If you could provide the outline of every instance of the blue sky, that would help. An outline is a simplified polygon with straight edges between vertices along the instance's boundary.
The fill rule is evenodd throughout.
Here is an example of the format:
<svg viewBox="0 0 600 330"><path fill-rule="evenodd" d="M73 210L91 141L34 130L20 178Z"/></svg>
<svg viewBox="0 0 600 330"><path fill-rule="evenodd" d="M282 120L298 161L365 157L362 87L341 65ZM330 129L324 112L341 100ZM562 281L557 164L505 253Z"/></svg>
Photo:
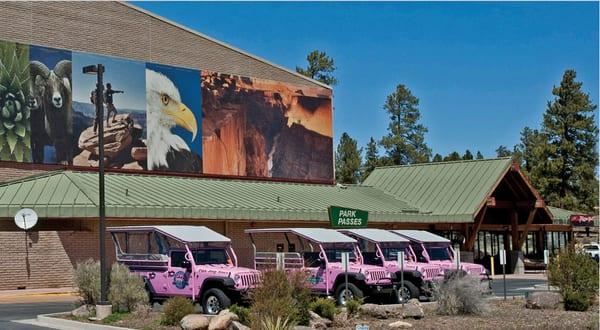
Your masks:
<svg viewBox="0 0 600 330"><path fill-rule="evenodd" d="M78 52L72 52L73 63L72 67L73 73L73 100L79 102L90 103L90 93L95 87L97 78L96 75L86 74L82 74L82 68L88 65L102 63L105 67L105 71L103 79L104 85L111 83L113 90L121 90L125 93L114 95L114 104L117 109L128 109L145 111L146 107L145 62L141 62L100 55Z"/></svg>
<svg viewBox="0 0 600 330"><path fill-rule="evenodd" d="M598 103L598 2L576 3L446 3L322 3L230 3L171 3L148 2L135 4L191 28L293 70L296 65L305 65L305 55L314 49L325 51L335 59L339 83L334 89L334 129L336 142L345 130L363 147L371 136L378 138L386 133L388 119L382 108L385 98L399 83L406 84L419 99L423 124L430 129L425 139L435 153L447 154L452 151L479 150L487 157L495 155L494 150L501 144L512 146L519 141L519 133L524 126L539 127L553 85L558 85L565 69L574 68L594 103Z"/></svg>

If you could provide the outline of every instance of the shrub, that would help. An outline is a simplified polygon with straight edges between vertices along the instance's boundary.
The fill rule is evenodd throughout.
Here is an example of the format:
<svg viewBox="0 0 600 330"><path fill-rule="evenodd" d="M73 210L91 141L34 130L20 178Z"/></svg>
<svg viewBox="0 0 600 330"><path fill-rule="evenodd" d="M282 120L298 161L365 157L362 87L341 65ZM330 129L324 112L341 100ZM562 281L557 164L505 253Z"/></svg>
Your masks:
<svg viewBox="0 0 600 330"><path fill-rule="evenodd" d="M363 303L363 299L349 299L346 303L345 307L346 307L349 316L350 315L354 315L358 313L360 307Z"/></svg>
<svg viewBox="0 0 600 330"><path fill-rule="evenodd" d="M557 255L555 258L552 258L548 267L548 279L551 284L557 286L563 296L565 304L565 309L569 310L572 307L580 307L585 305L585 311L589 307L590 301L598 291L599 281L598 265L595 261L583 253L577 251L571 246ZM589 300L583 305L578 303L584 299ZM572 301L567 302L568 298Z"/></svg>
<svg viewBox="0 0 600 330"><path fill-rule="evenodd" d="M115 311L119 311L128 312L133 311L134 307L139 304L148 303L149 299L145 286L144 280L139 276L131 273L127 266L116 263L112 266L110 277L110 286L108 296L108 298Z"/></svg>
<svg viewBox="0 0 600 330"><path fill-rule="evenodd" d="M474 276L463 274L455 274L448 277L440 283L439 287L436 291L436 295L438 302L437 310L439 314L446 315L471 314L484 314L488 309L488 304L484 297L483 297L479 278Z"/></svg>
<svg viewBox="0 0 600 330"><path fill-rule="evenodd" d="M585 294L580 292L567 290L563 294L564 306L565 310L576 311L585 311L589 308L590 304L590 297Z"/></svg>
<svg viewBox="0 0 600 330"><path fill-rule="evenodd" d="M229 306L229 311L237 315L239 319L239 322L247 326L251 325L250 324L250 310L249 308L240 306L236 304Z"/></svg>
<svg viewBox="0 0 600 330"><path fill-rule="evenodd" d="M120 312L114 312L102 320L102 323L107 324L109 324L117 322L123 319L127 314L128 313Z"/></svg>
<svg viewBox="0 0 600 330"><path fill-rule="evenodd" d="M309 304L309 308L314 312L320 316L328 319L333 320L337 310L336 306L333 300L325 298L318 298Z"/></svg>
<svg viewBox="0 0 600 330"><path fill-rule="evenodd" d="M251 324L253 329L263 329L263 321L268 320L274 322L278 319L283 320L287 319L290 324L294 324L307 325L310 319L309 310L309 306L311 299L310 291L306 284L306 275L300 272L291 273L289 277L285 272L281 271L272 270L263 273L261 283L250 292L250 297L251 305L250 312Z"/></svg>
<svg viewBox="0 0 600 330"><path fill-rule="evenodd" d="M133 317L137 319L145 319L149 316L152 311L152 306L149 306L151 305L144 303L140 303L142 304L137 304L134 308L132 312Z"/></svg>
<svg viewBox="0 0 600 330"><path fill-rule="evenodd" d="M163 317L161 321L162 325L178 325L182 318L187 315L194 313L194 306L191 300L180 296L167 299L164 304Z"/></svg>
<svg viewBox="0 0 600 330"><path fill-rule="evenodd" d="M275 320L269 317L264 319L261 322L261 329L264 330L290 330L294 328L293 322L291 322L289 318L282 319L281 317L277 317Z"/></svg>
<svg viewBox="0 0 600 330"><path fill-rule="evenodd" d="M100 262L89 259L81 263L77 263L74 276L75 283L78 289L78 293L82 300L83 304L95 305L100 298Z"/></svg>

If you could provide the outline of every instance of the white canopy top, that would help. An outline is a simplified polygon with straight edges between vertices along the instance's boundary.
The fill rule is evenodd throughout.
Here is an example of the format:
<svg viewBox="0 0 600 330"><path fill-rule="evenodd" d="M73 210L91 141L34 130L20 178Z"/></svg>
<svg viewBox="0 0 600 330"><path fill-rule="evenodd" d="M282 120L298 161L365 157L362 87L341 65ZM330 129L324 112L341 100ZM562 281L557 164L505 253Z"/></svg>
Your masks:
<svg viewBox="0 0 600 330"><path fill-rule="evenodd" d="M106 228L110 232L149 232L156 231L179 241L186 243L211 242L232 242L229 238L218 233L204 226L174 225L160 225L158 226L134 226L112 227Z"/></svg>
<svg viewBox="0 0 600 330"><path fill-rule="evenodd" d="M412 241L415 241L421 243L450 243L450 240L438 235L422 230L393 230L393 232Z"/></svg>
<svg viewBox="0 0 600 330"><path fill-rule="evenodd" d="M244 231L249 234L262 233L291 233L302 237L310 241L318 243L356 243L356 240L352 238L342 234L333 229L315 228L269 228L265 229L248 229Z"/></svg>
<svg viewBox="0 0 600 330"><path fill-rule="evenodd" d="M365 229L339 229L340 232L349 234L371 242L380 243L391 243L400 242L407 243L410 241L403 237L383 229L375 229L367 228Z"/></svg>

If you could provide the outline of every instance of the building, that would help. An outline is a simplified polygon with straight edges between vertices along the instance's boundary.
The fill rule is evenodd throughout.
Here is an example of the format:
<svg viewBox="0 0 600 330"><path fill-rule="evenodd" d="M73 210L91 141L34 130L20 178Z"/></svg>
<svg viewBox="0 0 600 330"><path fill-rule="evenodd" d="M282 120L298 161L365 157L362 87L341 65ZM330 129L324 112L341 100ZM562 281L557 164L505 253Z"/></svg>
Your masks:
<svg viewBox="0 0 600 330"><path fill-rule="evenodd" d="M361 186L334 186L332 115L332 88L122 2L1 2L0 14L4 23L0 28L0 78L18 82L0 93L0 108L6 107L0 139L0 231L0 289L34 288L72 285L72 267L78 262L98 256L98 213L97 136L92 92L96 77L83 74L82 67L99 63L105 65L107 125L104 130L107 168L106 189L108 225L163 224L204 224L232 238L242 265L251 264L251 244L243 232L247 228L283 226L329 227L328 206L349 207L369 211L369 226L394 229L421 228L445 234L461 247L465 257L484 263L502 248L513 251L514 265L521 251L537 256L546 247L545 232L559 232L565 244L571 225L552 224L552 215L539 195L510 159L482 160L377 168ZM41 219L29 232L20 231L13 222L14 214L23 207L33 208ZM113 245L107 241L107 256L114 257Z"/></svg>

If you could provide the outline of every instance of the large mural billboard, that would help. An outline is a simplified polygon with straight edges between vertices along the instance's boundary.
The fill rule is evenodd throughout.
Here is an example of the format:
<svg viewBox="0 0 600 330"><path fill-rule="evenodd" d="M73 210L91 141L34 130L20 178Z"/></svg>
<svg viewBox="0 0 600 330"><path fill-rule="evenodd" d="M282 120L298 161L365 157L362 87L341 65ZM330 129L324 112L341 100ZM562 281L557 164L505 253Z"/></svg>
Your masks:
<svg viewBox="0 0 600 330"><path fill-rule="evenodd" d="M333 157L331 92L324 88L299 86L273 81L130 60L101 55L0 41L0 160L93 167L98 166L98 120L104 123L105 163L108 168L266 178L333 181ZM83 67L97 64L104 65L103 94L100 100L95 99L96 75L84 74ZM100 101L105 112L101 118L95 110Z"/></svg>
<svg viewBox="0 0 600 330"><path fill-rule="evenodd" d="M295 179L306 180L329 180L333 179L332 128L332 119L331 96L328 90L323 89L298 87L278 82L202 71L203 117L204 172L212 174Z"/></svg>
<svg viewBox="0 0 600 330"><path fill-rule="evenodd" d="M96 97L95 92L97 80L97 75L83 74L83 66L102 64L105 69L103 77L104 89L103 101L104 113L103 119L106 166L112 168L121 168L142 170L147 169L145 140L147 133L146 125L145 86L145 63L111 57L85 53L73 52L73 110L75 119L73 144L76 148L73 164L79 166L97 166L98 158L98 134L96 106Z"/></svg>

